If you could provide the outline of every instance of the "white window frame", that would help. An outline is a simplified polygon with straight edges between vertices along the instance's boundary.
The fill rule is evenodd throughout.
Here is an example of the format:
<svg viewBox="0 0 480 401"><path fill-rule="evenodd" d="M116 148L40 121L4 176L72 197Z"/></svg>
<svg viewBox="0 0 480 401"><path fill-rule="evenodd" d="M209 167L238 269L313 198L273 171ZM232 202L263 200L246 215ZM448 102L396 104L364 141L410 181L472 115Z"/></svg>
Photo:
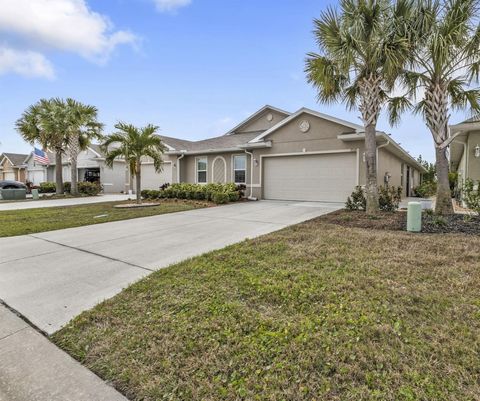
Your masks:
<svg viewBox="0 0 480 401"><path fill-rule="evenodd" d="M232 155L232 180L235 184L240 185L247 185L247 176L248 170L247 166L248 162L248 159L246 154L239 154L235 155ZM235 177L235 172L238 171L242 171L244 170L236 169L235 168L235 158L237 157L241 157L245 158L245 170L244 168L245 174L245 182L236 182Z"/></svg>
<svg viewBox="0 0 480 401"><path fill-rule="evenodd" d="M197 156L199 157L195 157L195 182L198 184L207 184L208 182L208 156ZM201 159L205 159L206 163L206 170L198 170L198 161ZM198 177L198 173L205 171L205 177L206 181L204 182L199 182Z"/></svg>

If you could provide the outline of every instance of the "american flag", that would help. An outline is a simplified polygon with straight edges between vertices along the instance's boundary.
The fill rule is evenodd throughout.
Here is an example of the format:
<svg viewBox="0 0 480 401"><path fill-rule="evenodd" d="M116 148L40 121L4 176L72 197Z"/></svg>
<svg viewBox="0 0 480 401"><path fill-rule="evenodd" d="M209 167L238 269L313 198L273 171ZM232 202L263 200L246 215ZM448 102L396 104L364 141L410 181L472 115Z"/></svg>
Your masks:
<svg viewBox="0 0 480 401"><path fill-rule="evenodd" d="M35 148L34 149L34 160L42 164L48 164L50 163L47 153L42 150Z"/></svg>

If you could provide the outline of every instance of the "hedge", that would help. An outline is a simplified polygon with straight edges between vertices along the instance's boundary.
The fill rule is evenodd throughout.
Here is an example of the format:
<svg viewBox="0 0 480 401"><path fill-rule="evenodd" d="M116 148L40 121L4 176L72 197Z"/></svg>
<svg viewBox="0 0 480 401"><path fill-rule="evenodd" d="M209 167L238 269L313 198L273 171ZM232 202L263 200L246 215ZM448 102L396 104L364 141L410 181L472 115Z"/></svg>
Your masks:
<svg viewBox="0 0 480 401"><path fill-rule="evenodd" d="M177 183L179 184L173 184L162 190L143 190L141 194L143 198L148 199L172 198L177 199L206 200L221 204L238 201L243 195L243 191L244 187L231 183L225 184L216 184L212 183L203 185L201 184Z"/></svg>

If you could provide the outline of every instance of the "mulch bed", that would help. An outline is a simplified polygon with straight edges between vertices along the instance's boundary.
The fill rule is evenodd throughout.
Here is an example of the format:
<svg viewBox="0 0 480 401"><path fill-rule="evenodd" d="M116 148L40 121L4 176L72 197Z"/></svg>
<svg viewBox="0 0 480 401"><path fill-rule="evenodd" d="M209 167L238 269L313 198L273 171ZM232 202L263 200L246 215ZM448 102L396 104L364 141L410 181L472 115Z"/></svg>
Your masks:
<svg viewBox="0 0 480 401"><path fill-rule="evenodd" d="M393 231L406 231L406 225L407 215L405 211L400 211L392 213L382 212L374 216L368 216L364 211L350 211L343 209L322 216L317 219L321 221L346 227ZM480 235L480 216L462 215L440 216L424 213L422 219L422 233L459 233L475 235Z"/></svg>

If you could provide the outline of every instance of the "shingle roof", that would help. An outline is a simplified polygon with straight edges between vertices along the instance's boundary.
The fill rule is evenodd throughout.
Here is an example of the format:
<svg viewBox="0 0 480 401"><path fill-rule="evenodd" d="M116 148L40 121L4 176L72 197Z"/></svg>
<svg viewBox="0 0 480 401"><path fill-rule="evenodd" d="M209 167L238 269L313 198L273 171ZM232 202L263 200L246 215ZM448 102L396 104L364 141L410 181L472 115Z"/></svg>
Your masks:
<svg viewBox="0 0 480 401"><path fill-rule="evenodd" d="M259 132L250 132L248 133L243 133L225 136L226 135L221 136L198 141L188 141L164 136L160 136L164 142L166 144L178 151L184 150L192 152L193 151L201 151L221 149L227 149L234 148L247 143L254 138L259 135Z"/></svg>
<svg viewBox="0 0 480 401"><path fill-rule="evenodd" d="M15 166L19 166L23 165L25 161L28 156L27 154L6 153L3 153L2 156L4 156L8 158L13 164Z"/></svg>

